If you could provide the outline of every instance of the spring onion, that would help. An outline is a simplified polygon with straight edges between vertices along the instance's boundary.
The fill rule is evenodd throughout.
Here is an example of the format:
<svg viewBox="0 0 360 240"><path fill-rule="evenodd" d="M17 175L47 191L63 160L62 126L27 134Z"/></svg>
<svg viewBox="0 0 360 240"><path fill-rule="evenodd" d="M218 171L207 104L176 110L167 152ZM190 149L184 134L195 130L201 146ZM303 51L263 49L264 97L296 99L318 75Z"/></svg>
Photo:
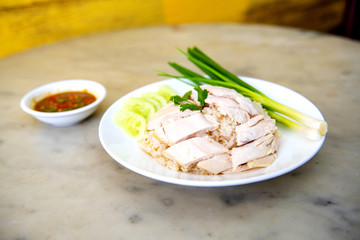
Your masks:
<svg viewBox="0 0 360 240"><path fill-rule="evenodd" d="M188 48L186 52L180 49L177 49L184 55L197 67L203 72L206 76L197 73L183 66L173 62L169 62L169 65L182 75L174 75L159 71L158 75L173 78L183 82L194 87L206 84L225 87L233 89L254 101L261 103L263 107L267 110L268 114L278 122L292 129L300 132L308 138L314 140L319 139L325 135L327 131L327 123L322 120L315 119L289 107L275 101L268 97L263 93L221 66L198 48L194 47L192 48Z"/></svg>

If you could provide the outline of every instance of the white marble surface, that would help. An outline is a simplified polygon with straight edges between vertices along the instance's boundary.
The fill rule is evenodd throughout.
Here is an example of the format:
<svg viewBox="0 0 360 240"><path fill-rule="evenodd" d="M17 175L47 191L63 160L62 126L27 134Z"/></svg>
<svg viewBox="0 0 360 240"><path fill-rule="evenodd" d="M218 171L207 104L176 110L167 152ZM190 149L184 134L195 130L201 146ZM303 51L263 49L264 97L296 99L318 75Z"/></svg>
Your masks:
<svg viewBox="0 0 360 240"><path fill-rule="evenodd" d="M311 32L265 26L220 24L216 25L188 25L172 27L161 26L117 31L78 38L44 46L11 56L0 60L0 240L76 239L259 239L360 239L360 233L360 149L359 107L360 71L360 43L342 38ZM324 145L317 155L305 165L290 173L274 179L248 185L220 188L198 188L173 185L146 178L128 170L118 164L106 154L99 142L98 135L98 124L103 113L113 102L126 93L143 85L160 80L153 69L170 70L166 61L174 61L187 64L187 60L173 48L177 46L184 48L197 45L235 73L275 82L297 91L315 103L324 115L329 125L329 131ZM26 92L44 83L71 78L91 79L101 83L108 89L108 95L95 114L85 121L72 127L58 128L43 124L20 110L19 101Z"/></svg>

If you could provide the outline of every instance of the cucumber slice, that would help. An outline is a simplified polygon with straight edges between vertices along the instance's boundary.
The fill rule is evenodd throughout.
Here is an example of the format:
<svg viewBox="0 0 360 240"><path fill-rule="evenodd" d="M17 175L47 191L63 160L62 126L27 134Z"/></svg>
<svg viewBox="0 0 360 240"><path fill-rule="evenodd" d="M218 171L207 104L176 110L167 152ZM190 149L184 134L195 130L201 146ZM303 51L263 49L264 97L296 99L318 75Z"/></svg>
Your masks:
<svg viewBox="0 0 360 240"><path fill-rule="evenodd" d="M147 92L149 93L145 93L141 95L142 98L154 100L160 105L160 107L164 106L167 102L167 99L161 95L157 93L153 92Z"/></svg>
<svg viewBox="0 0 360 240"><path fill-rule="evenodd" d="M131 111L123 110L121 110L113 114L113 122L126 132L129 135L135 137L144 134L144 133L146 129L146 119L141 115Z"/></svg>
<svg viewBox="0 0 360 240"><path fill-rule="evenodd" d="M126 132L129 136L136 137L145 133L147 123L147 119L154 113L169 102L170 97L177 94L175 90L170 87L166 85L162 85L158 87L158 92L150 92L142 94L140 97L131 97L125 100L121 110L113 114L113 122Z"/></svg>
<svg viewBox="0 0 360 240"><path fill-rule="evenodd" d="M174 89L167 85L160 85L158 88L158 89L157 93L165 98L167 102L168 102L171 96L176 95L177 95L177 93Z"/></svg>
<svg viewBox="0 0 360 240"><path fill-rule="evenodd" d="M138 98L142 100L150 103L154 106L155 110L156 111L157 111L162 107L158 101L154 99L145 97L140 97Z"/></svg>
<svg viewBox="0 0 360 240"><path fill-rule="evenodd" d="M153 104L140 98L134 97L130 97L132 98L129 98L124 102L123 109L126 110L134 112L141 115L146 119L150 116L155 112L155 108Z"/></svg>

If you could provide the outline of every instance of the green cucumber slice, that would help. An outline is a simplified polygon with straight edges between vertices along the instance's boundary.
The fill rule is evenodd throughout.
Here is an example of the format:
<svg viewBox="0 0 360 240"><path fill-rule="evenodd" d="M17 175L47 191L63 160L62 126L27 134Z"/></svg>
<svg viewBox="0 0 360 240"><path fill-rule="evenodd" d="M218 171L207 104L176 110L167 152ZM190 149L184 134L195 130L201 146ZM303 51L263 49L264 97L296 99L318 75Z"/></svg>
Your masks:
<svg viewBox="0 0 360 240"><path fill-rule="evenodd" d="M121 110L113 114L113 122L121 128L129 135L135 137L144 134L146 129L146 119L141 115L131 111L123 110Z"/></svg>
<svg viewBox="0 0 360 240"><path fill-rule="evenodd" d="M155 109L154 105L149 102L144 100L140 98L134 97L130 97L124 102L123 109L126 110L134 112L141 115L146 119L154 113L156 109Z"/></svg>
<svg viewBox="0 0 360 240"><path fill-rule="evenodd" d="M154 100L161 106L159 107L165 106L163 105L167 104L167 99L161 95L157 93L153 92L147 92L149 93L145 93L141 95L142 98Z"/></svg>
<svg viewBox="0 0 360 240"><path fill-rule="evenodd" d="M174 89L167 85L160 85L158 88L158 89L157 93L165 98L167 102L168 102L171 96L176 95L177 95L177 93Z"/></svg>

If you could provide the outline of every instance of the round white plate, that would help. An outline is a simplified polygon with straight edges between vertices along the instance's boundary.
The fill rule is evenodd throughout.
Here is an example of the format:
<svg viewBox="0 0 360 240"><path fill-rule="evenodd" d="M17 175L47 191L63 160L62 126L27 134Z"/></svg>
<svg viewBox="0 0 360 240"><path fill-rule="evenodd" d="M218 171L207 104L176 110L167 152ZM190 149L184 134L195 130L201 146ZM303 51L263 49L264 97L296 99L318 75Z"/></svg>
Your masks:
<svg viewBox="0 0 360 240"><path fill-rule="evenodd" d="M309 140L305 138L297 132L278 126L278 128L281 134L279 148L277 154L278 157L272 165L266 168L235 174L209 176L192 174L173 171L162 166L139 148L135 140L128 136L118 127L112 121L112 115L120 109L125 99L132 96L138 96L145 92L157 91L158 85L168 85L175 89L180 95L193 88L177 80L171 79L158 82L142 87L127 94L115 102L105 113L100 121L99 130L99 137L102 145L109 155L119 163L129 169L137 173L150 178L165 182L182 185L205 187L218 187L247 184L273 178L287 173L297 168L305 163L313 157L319 150L324 143L325 137L318 141ZM324 119L321 113L314 104L301 95L283 86L262 80L246 77L240 77L245 81L275 100L308 115L318 119Z"/></svg>

